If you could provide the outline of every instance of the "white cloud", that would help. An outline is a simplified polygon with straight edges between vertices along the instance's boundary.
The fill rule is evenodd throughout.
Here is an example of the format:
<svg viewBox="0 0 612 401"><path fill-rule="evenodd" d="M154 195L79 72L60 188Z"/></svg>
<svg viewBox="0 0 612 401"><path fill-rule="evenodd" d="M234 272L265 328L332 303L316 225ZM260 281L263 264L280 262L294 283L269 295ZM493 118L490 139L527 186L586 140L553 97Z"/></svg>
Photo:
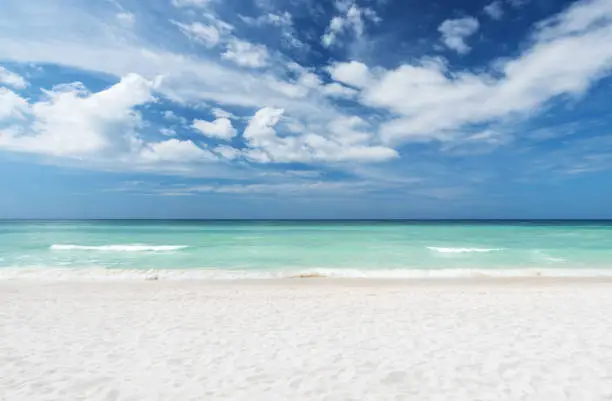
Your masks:
<svg viewBox="0 0 612 401"><path fill-rule="evenodd" d="M324 47L329 47L335 44L338 35L344 29L345 23L345 19L342 17L333 17L325 33L321 39Z"/></svg>
<svg viewBox="0 0 612 401"><path fill-rule="evenodd" d="M287 97L296 99L305 98L308 94L310 90L309 88L303 86L297 82L290 82L273 79L269 79L269 87L281 94Z"/></svg>
<svg viewBox="0 0 612 401"><path fill-rule="evenodd" d="M187 140L183 141L174 138L162 142L152 143L144 146L139 155L139 161L146 163L168 162L173 163L190 163L216 160L216 157L209 151L200 148L191 141Z"/></svg>
<svg viewBox="0 0 612 401"><path fill-rule="evenodd" d="M33 121L27 129L20 128L2 132L0 136L0 148L16 151L45 154L57 156L76 156L91 155L98 156L112 148L129 148L134 136L134 130L140 122L140 117L133 107L153 101L151 92L155 84L135 74L125 76L118 84L94 94L87 92L81 84L60 85L49 91L44 91L45 98L35 103L27 105L27 114Z"/></svg>
<svg viewBox="0 0 612 401"><path fill-rule="evenodd" d="M442 42L449 48L461 54L467 54L471 49L465 42L466 39L474 34L479 29L479 21L473 17L465 17L463 18L450 20L446 20L439 26L438 30L442 36Z"/></svg>
<svg viewBox="0 0 612 401"><path fill-rule="evenodd" d="M161 36L143 38L119 28L113 19L109 25L77 7L65 16L67 23L51 25L56 29L35 30L36 13L30 2L11 1L15 9L23 10L18 25L5 15L0 15L0 24L5 28L0 38L0 58L8 61L56 64L123 77L132 70L149 79L159 74L166 76L159 91L172 100L185 105L207 103L221 107L268 108L284 110L283 117L273 127L269 142L247 143L247 149L225 152L254 160L273 162L298 161L312 163L373 160L396 157L398 153L388 147L405 141L438 139L446 141L470 137L470 141L491 140L483 135L469 135L476 131L472 124L482 125L478 132L487 131L489 123L502 124L507 120L539 111L546 102L558 96L581 94L597 79L609 74L612 63L610 7L609 0L579 2L567 12L540 25L518 56L479 67L478 73L466 69L456 70L444 61L428 59L388 69L356 62L334 64L329 71L335 82L327 85L314 71L288 73L287 60L276 54L266 59L269 69L247 70L211 58L209 54L178 53L185 43L173 47L172 39ZM118 146L130 147L129 141L122 139L142 130L135 110L132 106L132 123L118 124L119 129L101 131ZM366 107L345 109L329 99L333 91L344 92ZM365 125L342 123L343 110L356 110L371 121ZM2 133L3 140L10 139L14 150L17 138L38 135L27 127L23 132L15 130ZM101 34L85 37L81 33L94 26ZM64 21L59 10L45 21ZM339 14L346 17L351 4L347 5ZM79 94L77 98L87 98L96 94ZM31 117L31 105L26 108L26 116ZM37 6L44 6L45 2L38 0ZM149 146L141 143L136 149ZM69 129L73 139L75 130Z"/></svg>
<svg viewBox="0 0 612 401"><path fill-rule="evenodd" d="M290 13L286 11L278 14L274 13L269 13L261 15L255 18L240 15L240 19L247 25L260 27L268 25L276 27L280 29L283 41L283 44L287 45L290 47L297 48L307 46L297 38L292 16Z"/></svg>
<svg viewBox="0 0 612 401"><path fill-rule="evenodd" d="M330 74L333 79L339 82L358 88L363 88L369 85L372 80L372 76L367 66L361 62L351 61L352 62L338 63L332 65L329 69Z"/></svg>
<svg viewBox="0 0 612 401"><path fill-rule="evenodd" d="M384 109L396 114L397 118L382 124L380 133L387 144L411 140L453 140L465 127L475 124L501 123L509 119L538 112L551 99L566 95L579 95L585 92L593 82L609 74L612 69L612 18L601 17L612 10L612 3L608 0L597 0L576 4L563 13L539 25L533 36L533 44L515 59L507 59L493 63L495 75L483 73L453 72L445 62L429 59L418 63L402 65L392 70L370 69L357 75L371 77L370 83L363 87L360 94L360 101L367 106ZM334 65L334 70L350 69L349 63Z"/></svg>
<svg viewBox="0 0 612 401"><path fill-rule="evenodd" d="M278 26L291 26L293 25L291 13L285 12L281 14L268 13L265 17L268 23Z"/></svg>
<svg viewBox="0 0 612 401"><path fill-rule="evenodd" d="M352 98L357 95L358 91L352 88L342 85L338 83L334 82L335 83L328 84L323 87L323 93L331 97L346 98Z"/></svg>
<svg viewBox="0 0 612 401"><path fill-rule="evenodd" d="M244 16L240 15L240 19L246 23L246 24L254 26L271 25L282 27L283 26L291 26L293 25L291 13L285 12L280 14L270 13L261 15L256 18Z"/></svg>
<svg viewBox="0 0 612 401"><path fill-rule="evenodd" d="M274 128L279 122L285 111L282 109L278 109L266 107L257 111L255 115L251 119L243 135L246 140L260 141L261 139L274 137L276 134Z"/></svg>
<svg viewBox="0 0 612 401"><path fill-rule="evenodd" d="M507 0L507 1L512 7L519 8L529 3L531 1L529 0Z"/></svg>
<svg viewBox="0 0 612 401"><path fill-rule="evenodd" d="M28 110L29 105L28 101L9 89L0 87L0 123L4 119L15 118L19 119L23 119Z"/></svg>
<svg viewBox="0 0 612 401"><path fill-rule="evenodd" d="M612 23L612 1L608 0L592 0L590 1L584 1L573 4L566 12L559 14L540 23L534 35L536 40L541 41L553 40L561 36L577 34L585 34L591 31L595 31L599 28L604 28L609 27Z"/></svg>
<svg viewBox="0 0 612 401"><path fill-rule="evenodd" d="M485 6L483 10L489 17L495 20L500 20L503 16L504 12L503 10L502 1L500 0L496 0L491 3Z"/></svg>
<svg viewBox="0 0 612 401"><path fill-rule="evenodd" d="M132 25L135 21L135 17L133 13L127 12L121 12L117 14L116 13L116 17L119 22L126 25Z"/></svg>
<svg viewBox="0 0 612 401"><path fill-rule="evenodd" d="M296 183L294 179L293 182L261 183L251 184L202 185L171 190L165 190L165 195L178 196L183 196L198 193L250 194L270 194L279 195L296 194L331 193L337 195L339 190L345 193L359 193L375 189L377 185L367 182L318 181L312 181L302 180Z"/></svg>
<svg viewBox="0 0 612 401"><path fill-rule="evenodd" d="M325 92L325 86L319 76L308 69L296 63L292 62L285 67L292 73L296 75L296 78L291 81L280 80L276 79L268 79L268 85L274 90L288 97L295 99L301 99L306 98L309 94L318 93L327 95Z"/></svg>
<svg viewBox="0 0 612 401"><path fill-rule="evenodd" d="M278 92L269 83L287 81L283 65L279 65L277 58L269 58L269 68L246 71L203 55L197 56L184 53L165 51L160 49L179 49L173 39L163 36L150 40L129 35L122 29L116 32L114 24L100 29L100 35L84 38L80 32L88 26L96 26L99 22L94 16L78 8L71 8L71 14L64 15L56 8L51 7L50 21L66 20L70 22L56 29L34 32L24 26L35 25L35 17L24 11L20 16L22 23L10 25L10 21L0 12L0 24L8 23L10 28L0 35L0 59L23 62L58 64L88 71L121 76L133 72L149 78L158 75L166 77L158 90L171 100L186 104L209 102L221 107L232 106L257 108L267 104L285 108L293 116L300 119L317 120L333 117L338 114L337 108L330 104L323 95L311 90L309 97L296 99ZM17 6L25 8L30 2L14 2Z"/></svg>
<svg viewBox="0 0 612 401"><path fill-rule="evenodd" d="M228 118L223 117L221 118L217 118L215 121L211 122L203 120L194 120L192 127L197 130L204 135L211 137L225 140L229 140L236 135L236 131L231 122Z"/></svg>
<svg viewBox="0 0 612 401"><path fill-rule="evenodd" d="M328 130L331 134L330 137L342 145L349 145L363 143L369 141L373 136L369 129L369 125L363 118L356 116L344 116L334 120L328 124Z"/></svg>
<svg viewBox="0 0 612 401"><path fill-rule="evenodd" d="M190 24L185 24L173 21L174 24L178 26L183 33L188 37L193 40L201 43L210 48L214 47L220 42L221 34L217 28L211 25L205 25L199 22L195 22Z"/></svg>
<svg viewBox="0 0 612 401"><path fill-rule="evenodd" d="M164 80L157 90L171 100L186 106L205 102L225 107L261 108L265 104L284 109L288 116L279 133L280 142L284 147L277 153L270 149L275 160L298 160L324 162L328 159L336 161L350 159L349 154L357 151L338 152L342 146L333 140L329 140L329 146L336 146L331 150L314 152L306 142L305 135L317 132L307 140L313 142L330 135L326 128L329 121L340 115L338 108L328 101L320 79L312 71L301 71L296 80L290 83L304 90L304 96L296 98L280 93L272 87L271 82L288 82L286 60L279 61L280 57L270 58L270 69L247 70L216 61L207 56L199 56L161 51L160 47L171 48L173 43L164 41L163 37L156 38L156 42L132 41L134 37L126 34L124 29L114 31L115 23L100 31L109 34L86 38L74 33L75 25L67 24L64 29L54 30L44 35L36 35L15 25L8 35L0 35L0 58L33 62L45 62L70 66L93 72L97 71L107 74L122 75L129 71L136 71L142 76L150 78L159 74L164 75ZM123 164L115 163L117 152L100 155L108 160L104 168L112 164L111 168L124 169L140 156L138 150L149 146L146 142L148 126L138 121L128 130L116 130L117 135L112 141L132 152L119 152ZM82 12L78 17L70 13L68 20L80 27L79 22L95 25L91 20L92 16ZM232 150L224 149L224 155L215 152L214 156L226 158L232 153L238 158L245 158L241 149ZM282 155L283 150L304 146L295 155ZM249 148L249 156L254 158L257 153L266 154L263 149ZM125 131L128 137L138 136L139 140L131 142L121 140ZM291 133L291 140L281 136L292 128L297 130ZM94 152L80 157L90 160L99 155ZM161 127L154 126L155 135ZM0 14L0 22L4 24L5 20Z"/></svg>
<svg viewBox="0 0 612 401"><path fill-rule="evenodd" d="M28 86L28 82L21 76L4 68L4 67L0 66L0 84L6 85L12 87L16 89L23 89Z"/></svg>
<svg viewBox="0 0 612 401"><path fill-rule="evenodd" d="M249 123L243 135L250 149L242 152L247 159L259 163L277 163L300 162L304 163L321 162L380 162L398 157L398 153L393 149L382 146L371 146L367 142L371 135L355 132L356 120L349 118L350 122L340 120L337 126L330 124L329 130L331 135L327 137L307 131L300 135L279 137L275 129L285 110L266 107L257 111Z"/></svg>
<svg viewBox="0 0 612 401"><path fill-rule="evenodd" d="M268 53L265 46L248 42L234 38L229 41L226 51L222 54L222 58L229 60L237 64L237 65L245 67L258 68L266 66L268 62Z"/></svg>
<svg viewBox="0 0 612 401"><path fill-rule="evenodd" d="M233 119L238 118L238 117L231 113L227 111L220 108L213 108L212 107L211 112L217 119L222 118L226 118Z"/></svg>
<svg viewBox="0 0 612 401"><path fill-rule="evenodd" d="M172 5L176 7L186 7L201 8L205 8L209 6L212 2L214 0L172 0Z"/></svg>
<svg viewBox="0 0 612 401"><path fill-rule="evenodd" d="M161 128L160 131L161 134L165 136L176 136L176 134L177 134L175 130L167 128Z"/></svg>
<svg viewBox="0 0 612 401"><path fill-rule="evenodd" d="M353 33L356 38L360 38L364 33L365 27L365 19L377 23L381 21L377 14L370 8L362 8L356 5L353 0L347 1L336 1L336 7L342 14L332 18L324 34L321 38L321 42L324 47L330 47L336 44L339 36L349 31Z"/></svg>
<svg viewBox="0 0 612 401"><path fill-rule="evenodd" d="M171 122L176 122L181 124L185 124L187 123L187 119L183 117L178 115L172 111L170 110L165 110L162 114L163 118Z"/></svg>
<svg viewBox="0 0 612 401"><path fill-rule="evenodd" d="M298 80L307 90L304 97L293 98L273 89L271 82L283 82L287 78L280 78L276 74L259 70L247 71L200 59L195 60L178 54L148 51L135 48L122 48L120 43L103 50L99 47L93 52L89 46L64 47L69 41L57 47L51 52L46 52L48 44L44 45L33 43L28 52L22 55L30 60L35 53L35 59L41 58L59 61L85 69L115 74L125 70L128 66L148 76L160 73L164 74L164 80L158 90L172 100L176 100L184 104L191 104L211 101L221 106L227 105L258 108L262 103L284 108L290 116L296 127L326 135L325 126L329 120L341 115L337 108L327 100L327 95L321 92L320 87L306 88L314 83L311 75L299 73L307 76ZM8 47L12 55L19 55L24 46ZM1 46L4 37L0 36L0 57L8 48ZM308 160L307 155L302 150L302 159ZM249 154L253 155L257 152L253 148ZM282 128L289 129L289 123ZM37 46L43 46L37 50Z"/></svg>
<svg viewBox="0 0 612 401"><path fill-rule="evenodd" d="M239 157L241 153L239 150L229 146L221 145L213 149L214 152L218 154L223 158L229 160L233 160Z"/></svg>

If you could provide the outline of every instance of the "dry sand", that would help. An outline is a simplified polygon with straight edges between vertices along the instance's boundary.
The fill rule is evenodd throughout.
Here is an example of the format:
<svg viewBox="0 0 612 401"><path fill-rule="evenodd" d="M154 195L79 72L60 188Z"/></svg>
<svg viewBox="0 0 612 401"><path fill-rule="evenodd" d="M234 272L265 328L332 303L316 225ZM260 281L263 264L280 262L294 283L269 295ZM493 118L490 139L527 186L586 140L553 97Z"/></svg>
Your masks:
<svg viewBox="0 0 612 401"><path fill-rule="evenodd" d="M314 279L263 281L171 281L73 282L0 281L0 401L78 400L173 401L203 400L331 400L574 400L579 401L612 400L612 283L596 280L532 280L376 281Z"/></svg>

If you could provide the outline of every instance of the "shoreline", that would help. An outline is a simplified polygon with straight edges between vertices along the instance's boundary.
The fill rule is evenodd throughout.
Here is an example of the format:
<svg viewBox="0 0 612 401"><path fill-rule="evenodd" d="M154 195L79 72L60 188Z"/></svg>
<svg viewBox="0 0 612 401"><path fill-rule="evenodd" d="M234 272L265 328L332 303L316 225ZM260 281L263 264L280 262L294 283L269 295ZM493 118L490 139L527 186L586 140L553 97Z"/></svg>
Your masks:
<svg viewBox="0 0 612 401"><path fill-rule="evenodd" d="M210 281L229 282L244 281L248 282L305 281L328 282L332 281L383 282L431 282L454 281L462 282L477 281L509 281L561 281L565 280L576 281L603 281L612 282L612 268L549 268L471 269L374 269L323 268L272 270L243 270L200 268L180 269L157 268L149 269L121 269L92 267L80 268L62 268L46 267L22 268L0 267L0 282L19 281L62 282L73 282L165 281Z"/></svg>
<svg viewBox="0 0 612 401"><path fill-rule="evenodd" d="M140 280L129 279L125 280L58 280L22 279L0 280L0 296L17 291L39 288L51 291L80 291L88 289L103 292L119 288L123 290L130 289L146 294L157 291L185 291L197 293L212 291L265 293L279 291L289 291L307 296L331 291L379 294L424 291L443 292L472 291L485 292L508 291L512 292L533 291L544 292L562 290L592 290L606 289L612 293L612 277L473 277L471 278L415 278L393 279L365 278L289 278L267 279L202 279Z"/></svg>

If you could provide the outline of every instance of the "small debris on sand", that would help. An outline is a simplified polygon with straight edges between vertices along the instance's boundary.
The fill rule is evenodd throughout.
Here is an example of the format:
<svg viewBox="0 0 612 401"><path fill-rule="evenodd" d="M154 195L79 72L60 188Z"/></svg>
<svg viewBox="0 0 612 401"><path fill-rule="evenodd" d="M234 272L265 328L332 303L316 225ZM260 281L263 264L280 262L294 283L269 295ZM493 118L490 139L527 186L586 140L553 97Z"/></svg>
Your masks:
<svg viewBox="0 0 612 401"><path fill-rule="evenodd" d="M306 279L313 278L324 278L327 276L317 273L303 273L305 274L301 274L290 277L293 278Z"/></svg>

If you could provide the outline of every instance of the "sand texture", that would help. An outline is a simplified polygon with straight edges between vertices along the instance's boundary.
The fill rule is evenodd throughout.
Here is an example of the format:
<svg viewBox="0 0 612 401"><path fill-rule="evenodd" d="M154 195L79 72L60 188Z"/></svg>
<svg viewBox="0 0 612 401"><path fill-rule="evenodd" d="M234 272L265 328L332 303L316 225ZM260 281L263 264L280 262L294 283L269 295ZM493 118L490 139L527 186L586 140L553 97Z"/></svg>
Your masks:
<svg viewBox="0 0 612 401"><path fill-rule="evenodd" d="M0 281L0 401L84 400L93 401L284 400L496 400L574 400L579 401L612 400L612 284L588 281L563 282L403 283L349 282L320 279L256 283L242 282L170 282L160 281L55 283Z"/></svg>

